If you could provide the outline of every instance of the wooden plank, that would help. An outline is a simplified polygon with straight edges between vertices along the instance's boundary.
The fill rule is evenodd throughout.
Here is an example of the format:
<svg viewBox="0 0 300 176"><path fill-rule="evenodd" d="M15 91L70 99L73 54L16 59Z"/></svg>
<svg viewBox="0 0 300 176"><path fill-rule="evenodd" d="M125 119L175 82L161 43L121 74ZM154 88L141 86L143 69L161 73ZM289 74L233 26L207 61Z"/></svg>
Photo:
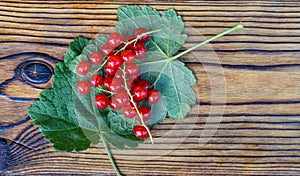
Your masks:
<svg viewBox="0 0 300 176"><path fill-rule="evenodd" d="M129 1L125 4L147 4L162 11L167 8L175 8L186 23L186 31L190 36L183 50L242 21L246 28L228 35L181 58L194 72L198 81L194 89L197 93L198 102L186 119L175 121L168 119L153 129L156 145L151 145L148 141L137 149L112 150L118 165L124 174L131 175L300 175L300 133L299 129L300 119L300 74L299 70L300 2L232 1L221 2L207 1L187 1L167 2ZM90 147L87 151L76 153L55 152L49 142L44 139L27 115L26 110L44 88L50 87L52 79L47 80L42 84L35 84L34 80L25 80L24 67L34 63L51 70L58 61L62 60L70 42L77 34L92 38L100 34L107 34L114 30L117 8L125 2L93 1L21 1L8 0L0 2L0 107L0 173L15 175L112 174L114 173L102 145Z"/></svg>

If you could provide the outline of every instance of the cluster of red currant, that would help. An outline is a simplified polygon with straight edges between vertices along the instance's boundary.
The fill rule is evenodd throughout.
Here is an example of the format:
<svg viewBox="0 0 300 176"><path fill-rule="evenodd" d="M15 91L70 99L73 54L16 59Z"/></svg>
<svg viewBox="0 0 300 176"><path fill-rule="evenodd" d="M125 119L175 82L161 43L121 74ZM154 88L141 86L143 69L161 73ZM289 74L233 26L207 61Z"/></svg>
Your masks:
<svg viewBox="0 0 300 176"><path fill-rule="evenodd" d="M151 116L151 109L147 106L141 105L140 101L147 101L150 105L158 102L160 98L160 91L151 88L149 81L140 78L138 66L134 64L134 60L144 58L147 50L144 44L149 38L149 32L144 28L139 28L134 31L134 36L123 36L116 32L111 34L108 38L108 42L103 45L100 52L95 52L91 54L88 61L81 61L77 66L76 70L79 75L84 75L88 74L91 68L91 64L99 67L99 73L92 75L89 81L85 80L78 82L77 89L80 94L88 94L90 90L90 86L97 87L102 92L95 97L94 102L99 109L104 109L109 106L115 110L121 111L126 118L135 118L142 122L142 125L136 125L134 128L134 133L137 138L142 139L149 137L149 130L144 123L144 122L149 120Z"/></svg>

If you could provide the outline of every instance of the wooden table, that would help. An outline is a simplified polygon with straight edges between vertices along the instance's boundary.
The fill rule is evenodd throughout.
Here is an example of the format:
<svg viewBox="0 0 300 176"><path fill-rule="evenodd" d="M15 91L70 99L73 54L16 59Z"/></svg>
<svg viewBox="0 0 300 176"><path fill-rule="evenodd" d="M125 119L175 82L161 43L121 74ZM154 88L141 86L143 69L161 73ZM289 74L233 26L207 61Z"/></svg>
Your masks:
<svg viewBox="0 0 300 176"><path fill-rule="evenodd" d="M184 47L191 46L205 38L211 37L242 21L246 28L216 40L210 45L215 51L202 48L181 58L194 72L198 80L197 86L198 104L192 108L199 113L190 114L186 119L178 121L167 120L156 127L153 132L157 144L152 145L148 142L137 149L116 150L112 151L120 169L126 175L269 175L300 175L300 28L300 2L232 1L221 2L205 1L181 1L177 2L141 1L119 2L105 1L55 1L8 0L0 2L0 108L0 174L26 175L99 174L115 174L101 145L89 148L87 151L78 153L63 153L54 151L50 143L43 138L26 113L27 109L42 90L51 86L52 69L57 61L62 60L70 41L76 36L81 35L91 38L96 37L98 33L107 34L111 32L117 20L116 15L118 6L128 4L146 4L161 10L174 7L183 18L186 24L200 32L190 37ZM214 52L218 59L211 59ZM194 56L198 56L199 60L193 60Z"/></svg>

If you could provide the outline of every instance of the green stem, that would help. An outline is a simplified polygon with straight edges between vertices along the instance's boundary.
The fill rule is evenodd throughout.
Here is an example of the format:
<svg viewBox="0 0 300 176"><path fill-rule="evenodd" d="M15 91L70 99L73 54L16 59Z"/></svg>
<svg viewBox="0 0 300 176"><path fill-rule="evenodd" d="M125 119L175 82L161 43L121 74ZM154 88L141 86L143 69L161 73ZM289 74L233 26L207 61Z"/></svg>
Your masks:
<svg viewBox="0 0 300 176"><path fill-rule="evenodd" d="M103 92L108 93L112 95L115 94L109 91L104 89L103 89L99 87L97 87L97 89Z"/></svg>
<svg viewBox="0 0 300 176"><path fill-rule="evenodd" d="M106 152L114 169L117 175L118 176L122 176L118 168L115 163L110 150L107 144L103 138L102 140L103 144Z"/></svg>
<svg viewBox="0 0 300 176"><path fill-rule="evenodd" d="M243 27L242 23L239 23L239 24L235 26L230 29L218 34L218 35L212 37L192 47L180 53L179 54L168 59L170 61L174 60L194 50L199 47L212 41L223 36L232 32L239 29L243 28Z"/></svg>
<svg viewBox="0 0 300 176"><path fill-rule="evenodd" d="M97 72L99 72L104 66L108 60L107 56L105 59L104 57L104 60L102 64L100 66L96 71Z"/></svg>

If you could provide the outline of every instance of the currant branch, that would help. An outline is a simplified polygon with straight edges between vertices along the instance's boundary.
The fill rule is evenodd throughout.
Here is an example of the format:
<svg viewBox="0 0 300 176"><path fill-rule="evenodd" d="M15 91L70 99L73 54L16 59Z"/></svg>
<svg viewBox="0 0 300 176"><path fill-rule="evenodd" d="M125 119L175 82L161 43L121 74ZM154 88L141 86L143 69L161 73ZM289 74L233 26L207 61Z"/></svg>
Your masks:
<svg viewBox="0 0 300 176"><path fill-rule="evenodd" d="M134 43L134 46L136 42L144 36L147 35L157 32L162 31L160 30L152 30L154 31L150 31L140 34L142 35L139 35L135 38L127 42L125 42L125 44L122 48L115 52L115 54L117 54L122 51L126 49L128 46L129 45L133 43Z"/></svg>
<svg viewBox="0 0 300 176"><path fill-rule="evenodd" d="M139 117L142 124L145 128L147 131L148 132L151 143L154 144L154 141L151 133L149 129L145 123L143 119L143 117L140 111L139 111L137 106L135 102L134 101L133 97L128 87L126 79L126 66L124 63L124 68L122 69L123 73L124 87L127 92L128 95L130 99L130 101L133 105Z"/></svg>

